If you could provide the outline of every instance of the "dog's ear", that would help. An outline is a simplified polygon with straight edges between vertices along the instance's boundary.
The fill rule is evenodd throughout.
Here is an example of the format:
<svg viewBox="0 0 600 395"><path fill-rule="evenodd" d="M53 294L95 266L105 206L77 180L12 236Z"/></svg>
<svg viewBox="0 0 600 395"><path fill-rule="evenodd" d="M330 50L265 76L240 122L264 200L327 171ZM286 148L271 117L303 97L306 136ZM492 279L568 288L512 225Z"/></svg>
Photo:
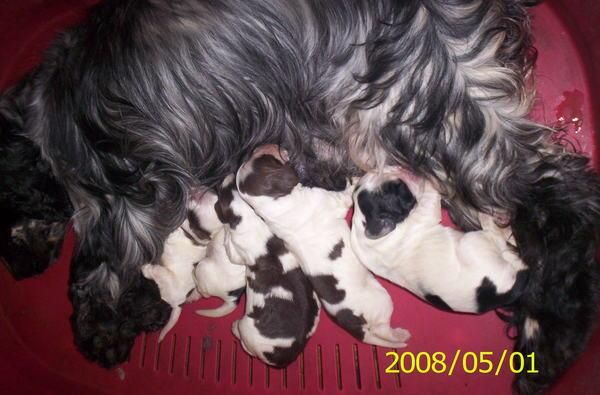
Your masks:
<svg viewBox="0 0 600 395"><path fill-rule="evenodd" d="M416 200L406 184L400 180L383 183L377 190L364 190L360 192L357 199L358 207L365 218L365 235L367 238L374 239L380 238L390 233L396 228L397 224L403 222L408 216L416 204Z"/></svg>
<svg viewBox="0 0 600 395"><path fill-rule="evenodd" d="M288 164L281 162L274 157L269 155L263 155L253 160L252 165L252 170L243 181L240 185L240 192L253 196L267 196L277 198L288 195L299 182L299 178L293 168Z"/></svg>
<svg viewBox="0 0 600 395"><path fill-rule="evenodd" d="M234 188L236 188L235 179L228 177L222 185L216 189L218 198L214 206L218 219L224 224L228 224L233 230L241 221L241 217L234 212L231 207L231 204L234 198Z"/></svg>

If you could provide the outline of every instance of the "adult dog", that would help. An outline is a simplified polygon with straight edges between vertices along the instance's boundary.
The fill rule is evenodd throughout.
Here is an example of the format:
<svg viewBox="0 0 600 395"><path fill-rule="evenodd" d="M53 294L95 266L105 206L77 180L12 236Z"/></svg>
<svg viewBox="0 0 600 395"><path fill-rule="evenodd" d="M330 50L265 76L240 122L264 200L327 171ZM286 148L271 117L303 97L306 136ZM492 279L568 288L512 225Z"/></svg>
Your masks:
<svg viewBox="0 0 600 395"><path fill-rule="evenodd" d="M597 302L597 267L594 258L600 220L600 180L588 167L588 159L550 143L551 130L525 119L535 94L528 81L535 57L524 0L349 0L342 5L334 0L224 0L217 2L197 0L108 0L93 10L86 23L61 35L47 53L44 62L2 100L2 127L34 141L68 192L76 211L73 222L79 241L71 278L75 339L87 356L107 366L123 361L123 344L131 344L132 331L121 331L124 295L135 295L141 264L160 258L164 239L185 220L188 193L197 184L214 185L234 171L250 151L261 144L276 143L286 148L303 184L342 189L347 176L397 163L435 182L447 199L454 220L465 229L478 228L476 211L503 212L510 220L521 257L531 270L527 291L512 308L510 320L519 332L515 348L524 353L536 352L540 374L518 376L517 387L521 392L534 392L546 386L569 365L586 344ZM539 329L524 336L525 324ZM7 100L19 104L5 110ZM147 325L133 326L142 331Z"/></svg>

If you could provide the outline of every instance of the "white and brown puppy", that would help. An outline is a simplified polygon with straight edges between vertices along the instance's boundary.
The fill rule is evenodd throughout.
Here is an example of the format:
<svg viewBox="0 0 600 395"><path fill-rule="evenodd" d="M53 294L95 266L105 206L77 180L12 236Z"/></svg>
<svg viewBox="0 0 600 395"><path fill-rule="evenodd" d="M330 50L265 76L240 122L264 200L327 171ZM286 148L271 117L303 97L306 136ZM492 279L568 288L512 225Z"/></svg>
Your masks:
<svg viewBox="0 0 600 395"><path fill-rule="evenodd" d="M163 252L159 264L147 264L141 267L142 272L145 277L156 282L162 299L172 307L171 315L168 322L162 329L159 336L159 341L163 340L166 335L176 324L181 313L181 307L184 303L193 301L199 298L193 276L194 265L204 257L206 252L206 246L199 244L183 227L179 227L169 235L165 243Z"/></svg>
<svg viewBox="0 0 600 395"><path fill-rule="evenodd" d="M464 233L441 224L442 209L440 195L430 182L416 177L399 168L387 168L383 173L368 173L360 181L354 195L354 210L352 230L352 247L362 261L372 272L405 288L439 308L454 311L480 313L509 304L517 298L526 284L527 272L524 265L511 247L511 229L497 226L492 216L479 214L483 230Z"/></svg>
<svg viewBox="0 0 600 395"><path fill-rule="evenodd" d="M294 170L283 159L277 146L269 145L257 149L249 160L238 171L237 184L241 195L255 210L277 236L284 240L286 244L299 259L303 271L308 276L324 307L336 323L356 338L370 344L391 347L404 347L410 336L409 332L401 328L393 328L389 325L394 306L387 292L360 262L350 247L350 230L345 220L348 209L352 204L350 191L336 192L302 186Z"/></svg>
<svg viewBox="0 0 600 395"><path fill-rule="evenodd" d="M196 290L193 272L196 264L205 257L212 234L218 230L222 225L214 212L214 204L217 199L216 195L209 191L203 191L195 194L195 198L191 200L188 206L188 216L182 225L169 235L165 243L164 249L159 264L147 264L142 267L142 272L145 277L157 283L162 299L168 303L172 308L170 319L160 332L159 341L163 340L165 336L174 326L177 322L181 313L181 307L184 303L196 300L201 296Z"/></svg>
<svg viewBox="0 0 600 395"><path fill-rule="evenodd" d="M288 251L282 240L275 236L247 203L238 195L233 175L226 179L219 191L219 201L216 207L220 218L225 223L228 236L227 247L233 262L245 265L247 285L246 296L246 311L244 317L233 323L232 330L247 352L272 366L285 367L297 358L316 329L318 323L320 309L318 300L309 281L302 272L295 256Z"/></svg>

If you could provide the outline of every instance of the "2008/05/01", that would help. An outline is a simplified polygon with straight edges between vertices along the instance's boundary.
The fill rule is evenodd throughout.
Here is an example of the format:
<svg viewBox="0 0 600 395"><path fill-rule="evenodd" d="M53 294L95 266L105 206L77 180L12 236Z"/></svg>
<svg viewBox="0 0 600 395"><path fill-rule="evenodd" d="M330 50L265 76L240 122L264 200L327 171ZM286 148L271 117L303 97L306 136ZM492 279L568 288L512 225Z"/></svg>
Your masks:
<svg viewBox="0 0 600 395"><path fill-rule="evenodd" d="M452 375L460 358L459 366L466 374L474 374L474 373L499 375L504 364L507 363L511 372L516 374L524 372L530 374L535 374L540 372L535 368L535 353L524 355L519 352L513 352L508 356L508 350L503 350L496 366L492 358L495 352L489 351L482 351L478 353L472 352L462 352L459 348L455 353L450 366L448 366L446 354L442 352L436 352L432 354L425 352L414 353L409 351L404 352L400 354L394 351L387 352L385 356L393 358L391 362L384 372L389 373L403 373L407 374L416 373L424 374L428 373Z"/></svg>

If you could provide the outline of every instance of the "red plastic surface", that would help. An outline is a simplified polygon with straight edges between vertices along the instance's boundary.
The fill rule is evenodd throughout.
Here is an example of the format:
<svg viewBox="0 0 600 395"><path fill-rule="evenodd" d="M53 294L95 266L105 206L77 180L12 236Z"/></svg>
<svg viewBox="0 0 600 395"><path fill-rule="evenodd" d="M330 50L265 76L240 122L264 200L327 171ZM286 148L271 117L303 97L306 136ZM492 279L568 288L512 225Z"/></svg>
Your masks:
<svg viewBox="0 0 600 395"><path fill-rule="evenodd" d="M230 333L231 322L242 314L242 307L225 319L205 319L193 314L194 307L215 302L203 301L185 308L179 323L159 347L156 334L142 336L136 343L129 362L110 372L88 362L75 350L68 321L71 310L67 297L68 264L73 246L73 235L69 234L60 260L41 276L16 283L4 269L0 267L0 387L4 393L66 394L75 393L148 394L171 393L239 393L243 394L316 393L368 394L397 392L406 394L467 393L509 394L512 377L505 365L499 375L467 374L458 365L452 376L432 374L385 374L385 368L393 361L384 354L390 350L358 344L322 314L320 327L300 359L285 370L274 370L247 356ZM588 153L595 154L600 146L596 131L600 120L600 31L600 5L594 0L581 0L576 8L567 8L568 1L549 2L534 11L539 59L536 75L540 100L534 112L535 117L548 123L562 122L570 132L570 138ZM445 352L450 359L457 349L476 352L492 351L496 362L503 350L512 348L512 342L505 335L503 323L492 313L479 316L446 313L436 310L395 286L385 283L395 301L394 324L409 329L414 335L405 351ZM94 2L23 0L19 2L0 2L0 89L7 88L40 60L40 54L57 32L81 18L87 5ZM553 393L587 394L598 393L600 362L600 331L596 332L587 351L553 389Z"/></svg>

